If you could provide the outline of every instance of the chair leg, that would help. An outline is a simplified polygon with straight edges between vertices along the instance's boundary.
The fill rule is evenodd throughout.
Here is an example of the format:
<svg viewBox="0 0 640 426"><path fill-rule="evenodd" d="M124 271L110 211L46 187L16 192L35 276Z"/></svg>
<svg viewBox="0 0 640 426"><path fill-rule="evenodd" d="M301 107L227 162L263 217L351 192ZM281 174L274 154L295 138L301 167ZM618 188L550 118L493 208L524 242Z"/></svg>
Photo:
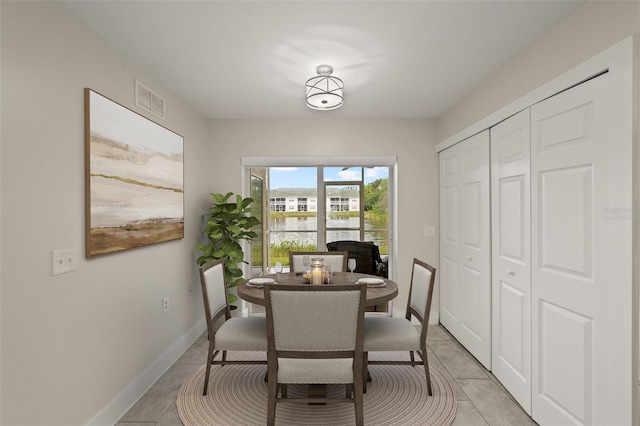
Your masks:
<svg viewBox="0 0 640 426"><path fill-rule="evenodd" d="M271 380L268 385L268 401L267 424L269 426L275 426L276 404L278 389L278 385L275 380ZM283 394L287 392L283 390Z"/></svg>
<svg viewBox="0 0 640 426"><path fill-rule="evenodd" d="M366 385L366 380L363 376L359 378L356 378L353 388L354 388L354 398L355 408L356 426L364 426L363 409L363 390ZM362 384L365 383L365 385Z"/></svg>
<svg viewBox="0 0 640 426"><path fill-rule="evenodd" d="M346 384L345 387L345 398L351 398L353 394L353 390L354 386L351 384Z"/></svg>
<svg viewBox="0 0 640 426"><path fill-rule="evenodd" d="M281 393L281 397L286 399L288 396L287 384L281 384L280 393Z"/></svg>
<svg viewBox="0 0 640 426"><path fill-rule="evenodd" d="M220 365L224 366L224 362L226 361L227 352L226 350L222 352L222 364Z"/></svg>
<svg viewBox="0 0 640 426"><path fill-rule="evenodd" d="M412 364L412 366L415 366L416 365L414 355L414 351L410 351L410 360Z"/></svg>
<svg viewBox="0 0 640 426"><path fill-rule="evenodd" d="M363 352L363 375L362 373L363 381L362 379L363 384L362 389L363 389L363 393L366 393L367 389L367 382L369 381L368 360L368 352Z"/></svg>
<svg viewBox="0 0 640 426"><path fill-rule="evenodd" d="M204 384L203 395L207 396L208 385L210 376L211 366L213 361L214 355L212 346L210 343L208 352L206 370Z"/></svg>
<svg viewBox="0 0 640 426"><path fill-rule="evenodd" d="M432 389L432 383L431 385L429 366L426 347L426 342L423 342L421 351L422 351L422 358L425 371L425 374L428 391L429 396L433 396Z"/></svg>

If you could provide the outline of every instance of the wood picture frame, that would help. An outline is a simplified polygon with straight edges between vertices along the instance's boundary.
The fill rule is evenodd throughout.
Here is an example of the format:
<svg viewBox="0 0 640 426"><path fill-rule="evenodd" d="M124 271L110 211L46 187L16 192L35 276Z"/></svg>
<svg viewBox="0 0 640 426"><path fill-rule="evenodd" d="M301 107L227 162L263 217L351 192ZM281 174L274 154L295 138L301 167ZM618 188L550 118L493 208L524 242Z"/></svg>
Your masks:
<svg viewBox="0 0 640 426"><path fill-rule="evenodd" d="M86 258L177 239L184 238L184 138L89 88L85 88L85 210L86 232Z"/></svg>

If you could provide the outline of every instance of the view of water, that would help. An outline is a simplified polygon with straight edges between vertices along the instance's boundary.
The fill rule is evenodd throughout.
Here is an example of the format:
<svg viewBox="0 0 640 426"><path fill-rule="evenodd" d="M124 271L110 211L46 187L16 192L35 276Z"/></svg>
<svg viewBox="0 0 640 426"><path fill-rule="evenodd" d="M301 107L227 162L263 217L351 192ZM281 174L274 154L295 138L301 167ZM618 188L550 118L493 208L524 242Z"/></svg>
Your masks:
<svg viewBox="0 0 640 426"><path fill-rule="evenodd" d="M297 241L317 245L316 231L317 229L317 217L285 217L283 218L270 218L270 226L271 244L278 244L284 241ZM372 241L380 247L386 248L388 244L388 230L380 228L385 225L377 224L372 221L365 220L365 241ZM348 240L359 240L359 231L341 230L339 231L330 231L327 237L327 241ZM359 227L359 218L355 217L330 219L328 220L327 227L351 228ZM327 248L317 248L322 251Z"/></svg>

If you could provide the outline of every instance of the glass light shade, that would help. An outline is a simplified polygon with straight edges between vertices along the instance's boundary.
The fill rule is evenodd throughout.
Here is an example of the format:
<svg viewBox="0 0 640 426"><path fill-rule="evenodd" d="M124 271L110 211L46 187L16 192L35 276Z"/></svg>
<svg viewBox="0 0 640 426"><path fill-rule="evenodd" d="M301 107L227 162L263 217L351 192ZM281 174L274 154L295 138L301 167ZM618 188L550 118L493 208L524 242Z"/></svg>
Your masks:
<svg viewBox="0 0 640 426"><path fill-rule="evenodd" d="M338 108L343 105L343 89L344 85L341 79L331 76L333 70L331 66L325 65L319 65L317 69L318 76L310 79L306 83L306 103L310 108L318 110L330 110Z"/></svg>

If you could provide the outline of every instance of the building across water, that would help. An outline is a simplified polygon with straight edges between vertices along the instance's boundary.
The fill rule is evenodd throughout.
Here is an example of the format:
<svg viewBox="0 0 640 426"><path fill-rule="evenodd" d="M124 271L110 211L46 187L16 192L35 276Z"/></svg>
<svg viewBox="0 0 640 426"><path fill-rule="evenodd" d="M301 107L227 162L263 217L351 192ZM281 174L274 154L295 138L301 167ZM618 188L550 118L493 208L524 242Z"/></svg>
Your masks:
<svg viewBox="0 0 640 426"><path fill-rule="evenodd" d="M317 193L314 188L286 188L282 189L273 189L269 191L270 199L270 212L316 212L318 204ZM326 201L327 211L333 212L360 211L360 200L358 188L347 186L340 188L327 187Z"/></svg>

